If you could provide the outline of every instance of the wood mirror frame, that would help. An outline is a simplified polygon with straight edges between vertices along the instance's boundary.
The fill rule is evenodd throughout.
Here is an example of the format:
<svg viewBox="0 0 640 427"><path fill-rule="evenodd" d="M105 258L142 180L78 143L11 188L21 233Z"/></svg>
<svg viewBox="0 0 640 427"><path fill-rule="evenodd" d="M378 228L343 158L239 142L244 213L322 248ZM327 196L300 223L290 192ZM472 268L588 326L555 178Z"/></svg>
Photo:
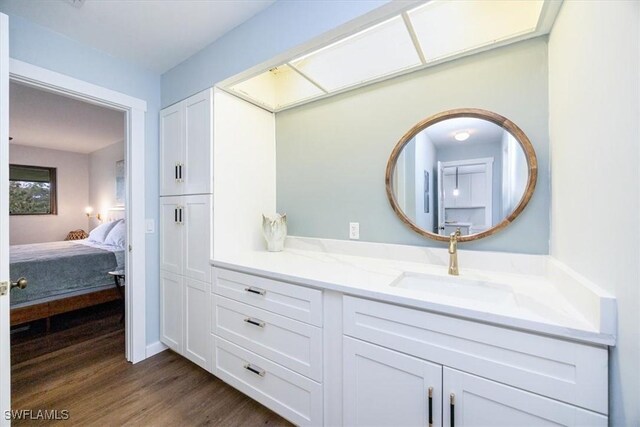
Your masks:
<svg viewBox="0 0 640 427"><path fill-rule="evenodd" d="M393 210L406 225L418 234L439 241L449 241L449 236L442 235L431 232L420 227L405 214L398 204L393 191L393 175L398 157L407 143L420 132L430 126L444 120L465 117L483 119L496 124L511 133L523 149L528 164L528 180L522 197L514 210L505 218L493 227L479 233L459 237L458 242L466 242L481 239L492 235L505 228L518 217L530 201L536 186L538 171L537 159L534 148L525 133L514 123L499 114L486 110L470 108L462 108L445 111L434 115L418 123L402 136L394 148L387 163L385 177L386 193Z"/></svg>

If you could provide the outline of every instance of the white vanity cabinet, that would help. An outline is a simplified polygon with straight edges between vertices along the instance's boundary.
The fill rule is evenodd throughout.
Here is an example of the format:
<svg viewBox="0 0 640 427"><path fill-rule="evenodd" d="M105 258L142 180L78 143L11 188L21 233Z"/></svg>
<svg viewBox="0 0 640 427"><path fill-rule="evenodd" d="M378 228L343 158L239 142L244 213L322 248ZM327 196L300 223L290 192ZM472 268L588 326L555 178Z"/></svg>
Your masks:
<svg viewBox="0 0 640 427"><path fill-rule="evenodd" d="M391 426L606 426L608 422L608 356L606 347L576 342L394 304L291 283L218 267L213 267L211 334L213 350L212 372L219 378L298 425Z"/></svg>
<svg viewBox="0 0 640 427"><path fill-rule="evenodd" d="M160 196L191 194L207 194L212 192L212 145L213 89L208 89L162 110L160 114Z"/></svg>
<svg viewBox="0 0 640 427"><path fill-rule="evenodd" d="M404 419L404 425L426 425L428 418L428 388L433 387L433 425L456 426L541 426L552 425L575 426L607 426L607 349L559 340L369 300L345 296L343 300L344 360L343 386L344 394L344 424L365 426L373 423L366 413L370 407L364 399L360 402L352 398L366 391L369 400L373 399L371 390L376 389L381 401L374 411L378 420ZM428 379L424 365L434 371L441 370L441 378L433 374ZM383 384L394 384L395 390L386 391ZM382 405L386 399L393 404Z"/></svg>

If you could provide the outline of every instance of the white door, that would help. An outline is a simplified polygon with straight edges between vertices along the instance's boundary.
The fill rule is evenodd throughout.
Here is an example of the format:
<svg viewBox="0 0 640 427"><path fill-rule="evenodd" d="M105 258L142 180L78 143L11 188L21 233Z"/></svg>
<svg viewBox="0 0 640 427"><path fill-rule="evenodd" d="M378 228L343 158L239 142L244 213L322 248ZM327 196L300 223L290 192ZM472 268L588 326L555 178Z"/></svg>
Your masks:
<svg viewBox="0 0 640 427"><path fill-rule="evenodd" d="M184 208L181 204L183 197L160 197L160 218L159 222L160 246L160 269L166 271L178 274L183 274L183 242L185 215Z"/></svg>
<svg viewBox="0 0 640 427"><path fill-rule="evenodd" d="M210 291L210 285L204 282L188 278L184 278L184 301L185 305L184 310L184 355L190 360L205 369L209 370L213 369L209 364L212 352L212 342L210 332L211 319L210 318L211 311L209 307L211 302Z"/></svg>
<svg viewBox="0 0 640 427"><path fill-rule="evenodd" d="M8 52L9 46L8 17L0 12L0 184L0 285L8 286L9 280L9 193L8 182L9 164L8 160L9 118L9 61ZM0 425L9 425L9 421L4 418L5 411L9 410L11 401L10 378L10 316L9 293L8 290L5 295L0 295Z"/></svg>
<svg viewBox="0 0 640 427"><path fill-rule="evenodd" d="M160 114L160 196L173 195L178 195L183 193L184 167L183 149L184 145L184 104L181 102L162 110Z"/></svg>
<svg viewBox="0 0 640 427"><path fill-rule="evenodd" d="M211 253L211 221L212 215L211 202L212 196L208 195L186 196L182 197L184 242L183 257L184 269L182 273L186 276L194 279L207 282L211 282L211 267L210 263Z"/></svg>
<svg viewBox="0 0 640 427"><path fill-rule="evenodd" d="M490 427L503 426L507 427L570 426L607 426L607 420L605 416L511 387L445 367L443 374L443 426L461 427Z"/></svg>
<svg viewBox="0 0 640 427"><path fill-rule="evenodd" d="M160 322L160 333L161 341L174 351L182 354L183 342L183 294L184 280L182 276L161 270L160 275L160 311L161 315Z"/></svg>
<svg viewBox="0 0 640 427"><path fill-rule="evenodd" d="M184 118L185 124L184 163L182 170L182 177L184 181L184 190L182 194L206 194L212 192L212 181L211 177L212 165L212 88L192 96L186 100Z"/></svg>
<svg viewBox="0 0 640 427"><path fill-rule="evenodd" d="M442 367L416 358L344 336L344 348L343 384L344 400L343 413L345 426L416 426L441 425L441 398Z"/></svg>

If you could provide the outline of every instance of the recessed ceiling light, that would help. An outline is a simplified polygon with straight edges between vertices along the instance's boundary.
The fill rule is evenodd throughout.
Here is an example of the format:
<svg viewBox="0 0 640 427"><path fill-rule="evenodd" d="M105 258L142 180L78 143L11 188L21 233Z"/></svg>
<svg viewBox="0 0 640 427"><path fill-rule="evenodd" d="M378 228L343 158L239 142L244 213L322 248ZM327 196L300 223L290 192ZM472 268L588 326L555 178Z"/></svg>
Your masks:
<svg viewBox="0 0 640 427"><path fill-rule="evenodd" d="M454 137L456 140L461 142L466 140L470 137L470 133L467 131L460 131L455 134Z"/></svg>

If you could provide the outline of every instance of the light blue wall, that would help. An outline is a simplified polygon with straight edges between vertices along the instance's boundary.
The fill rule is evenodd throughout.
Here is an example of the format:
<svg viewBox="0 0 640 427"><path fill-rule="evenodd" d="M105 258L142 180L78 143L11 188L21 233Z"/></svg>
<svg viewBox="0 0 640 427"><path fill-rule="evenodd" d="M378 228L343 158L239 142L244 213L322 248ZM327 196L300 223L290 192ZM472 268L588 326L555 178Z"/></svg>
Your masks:
<svg viewBox="0 0 640 427"><path fill-rule="evenodd" d="M541 254L547 254L549 249L549 199L548 73L547 38L540 37L422 70L277 113L276 118L277 148L277 210L286 213L290 235L339 239L348 239L348 222L360 222L360 239L364 241L442 247L442 243L427 239L409 229L393 212L385 192L385 169L390 153L403 134L421 120L442 111L457 108L480 108L496 112L512 120L528 135L537 153L539 168L537 188L527 208L508 228L487 238L463 244L465 249Z"/></svg>
<svg viewBox="0 0 640 427"><path fill-rule="evenodd" d="M158 220L158 118L160 103L160 76L102 52L89 47L16 16L9 16L10 28L10 56L16 59L142 99L147 102L147 111L145 121L146 146L145 151L146 173L146 217ZM159 340L159 267L158 238L157 234L146 234L147 322L147 342L151 343Z"/></svg>
<svg viewBox="0 0 640 427"><path fill-rule="evenodd" d="M293 1L279 0L274 4L188 59L162 75L162 107L167 106L214 85L219 82L287 51L372 10L387 3L387 0L337 0L331 1L297 0Z"/></svg>

